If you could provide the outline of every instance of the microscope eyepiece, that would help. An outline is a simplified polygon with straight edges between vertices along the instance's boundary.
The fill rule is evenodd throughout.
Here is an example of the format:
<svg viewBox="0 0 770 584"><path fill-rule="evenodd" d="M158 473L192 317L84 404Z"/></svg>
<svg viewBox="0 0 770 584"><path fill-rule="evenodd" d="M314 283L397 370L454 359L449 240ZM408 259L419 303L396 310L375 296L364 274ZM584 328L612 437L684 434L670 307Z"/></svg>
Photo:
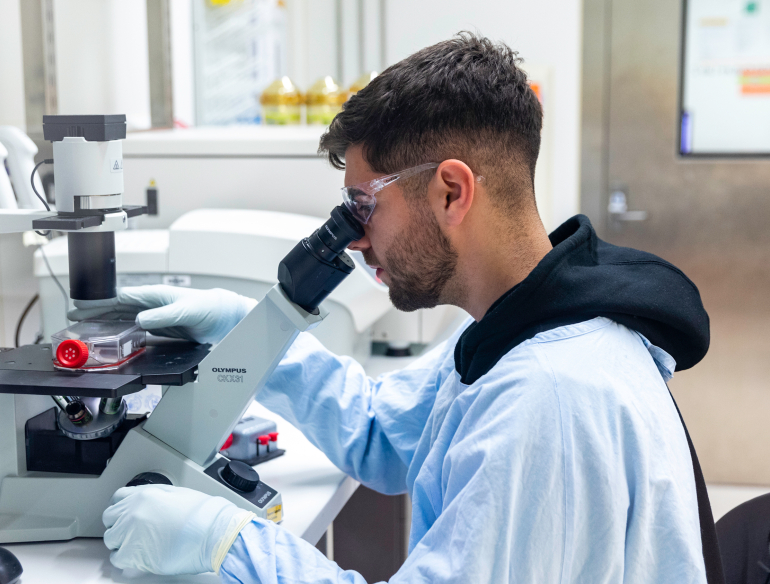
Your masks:
<svg viewBox="0 0 770 584"><path fill-rule="evenodd" d="M318 231L318 234L323 243L332 251L337 254L343 252L351 242L361 239L364 235L364 231L362 226L345 206L341 205L333 209L330 217Z"/></svg>
<svg viewBox="0 0 770 584"><path fill-rule="evenodd" d="M352 272L355 266L352 260L344 251L351 242L361 239L364 235L364 229L346 207L340 205L333 209L330 218L315 232L297 244L279 265L278 278L282 288L291 301L309 312L314 312L318 306L345 277Z"/></svg>

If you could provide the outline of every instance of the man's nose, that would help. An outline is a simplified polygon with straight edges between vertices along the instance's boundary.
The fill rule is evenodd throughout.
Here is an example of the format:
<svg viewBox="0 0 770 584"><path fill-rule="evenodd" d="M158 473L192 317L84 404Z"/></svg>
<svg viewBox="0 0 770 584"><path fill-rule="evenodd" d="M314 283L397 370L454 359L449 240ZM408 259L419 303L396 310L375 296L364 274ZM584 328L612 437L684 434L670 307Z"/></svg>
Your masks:
<svg viewBox="0 0 770 584"><path fill-rule="evenodd" d="M352 242L348 245L348 249L352 251L358 251L363 252L371 247L371 245L368 234L367 230L365 228L365 235L360 239Z"/></svg>

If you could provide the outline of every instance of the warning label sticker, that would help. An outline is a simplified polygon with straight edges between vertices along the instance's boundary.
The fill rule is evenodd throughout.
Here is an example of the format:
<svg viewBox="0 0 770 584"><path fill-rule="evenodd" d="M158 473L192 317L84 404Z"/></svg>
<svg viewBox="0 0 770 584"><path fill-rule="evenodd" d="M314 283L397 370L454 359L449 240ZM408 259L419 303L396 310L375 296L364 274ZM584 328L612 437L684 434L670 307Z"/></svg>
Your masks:
<svg viewBox="0 0 770 584"><path fill-rule="evenodd" d="M266 518L271 521L278 523L282 520L282 505L279 504L273 507L268 508Z"/></svg>
<svg viewBox="0 0 770 584"><path fill-rule="evenodd" d="M123 168L123 163L122 159L112 159L110 162L110 168L112 173L121 172L122 174Z"/></svg>

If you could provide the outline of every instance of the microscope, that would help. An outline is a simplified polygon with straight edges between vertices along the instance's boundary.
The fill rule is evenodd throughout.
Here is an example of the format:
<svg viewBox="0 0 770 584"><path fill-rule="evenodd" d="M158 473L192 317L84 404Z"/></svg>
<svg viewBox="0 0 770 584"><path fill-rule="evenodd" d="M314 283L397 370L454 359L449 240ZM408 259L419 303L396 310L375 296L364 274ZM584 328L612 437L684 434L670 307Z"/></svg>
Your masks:
<svg viewBox="0 0 770 584"><path fill-rule="evenodd" d="M302 241L279 263L278 282L246 317L216 346L174 342L149 344L125 365L99 372L55 367L51 345L29 345L0 352L0 543L59 540L103 536L102 514L114 492L125 485L166 484L191 488L213 496L221 496L260 517L279 522L284 514L280 492L262 482L254 468L222 456L220 449L299 333L317 326L328 314L320 303L355 267L344 248L364 235L362 227L344 206L337 206L323 226ZM0 233L50 229L68 233L70 298L87 300L109 299L116 296L115 231L126 229L128 218L147 212L143 207L123 205L122 139L126 136L125 116L44 116L44 138L53 142L57 210L15 209L0 211ZM151 385L162 385L162 398L149 417L128 417L123 397ZM238 374L221 375L223 368Z"/></svg>

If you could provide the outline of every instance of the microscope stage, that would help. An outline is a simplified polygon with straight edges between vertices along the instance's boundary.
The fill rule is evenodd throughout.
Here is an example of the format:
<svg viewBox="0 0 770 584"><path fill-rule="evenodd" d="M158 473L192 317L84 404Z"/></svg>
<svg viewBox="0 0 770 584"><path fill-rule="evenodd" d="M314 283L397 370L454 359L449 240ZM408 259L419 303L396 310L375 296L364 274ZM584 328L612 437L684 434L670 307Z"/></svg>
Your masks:
<svg viewBox="0 0 770 584"><path fill-rule="evenodd" d="M14 349L8 349L0 351L0 393L48 395L71 395L85 397L119 397L139 391L147 385L183 385L195 380L199 363L209 353L210 345L199 345L192 343L171 341L147 346L145 352L116 371L108 372L70 372L53 369L51 344L27 345Z"/></svg>

